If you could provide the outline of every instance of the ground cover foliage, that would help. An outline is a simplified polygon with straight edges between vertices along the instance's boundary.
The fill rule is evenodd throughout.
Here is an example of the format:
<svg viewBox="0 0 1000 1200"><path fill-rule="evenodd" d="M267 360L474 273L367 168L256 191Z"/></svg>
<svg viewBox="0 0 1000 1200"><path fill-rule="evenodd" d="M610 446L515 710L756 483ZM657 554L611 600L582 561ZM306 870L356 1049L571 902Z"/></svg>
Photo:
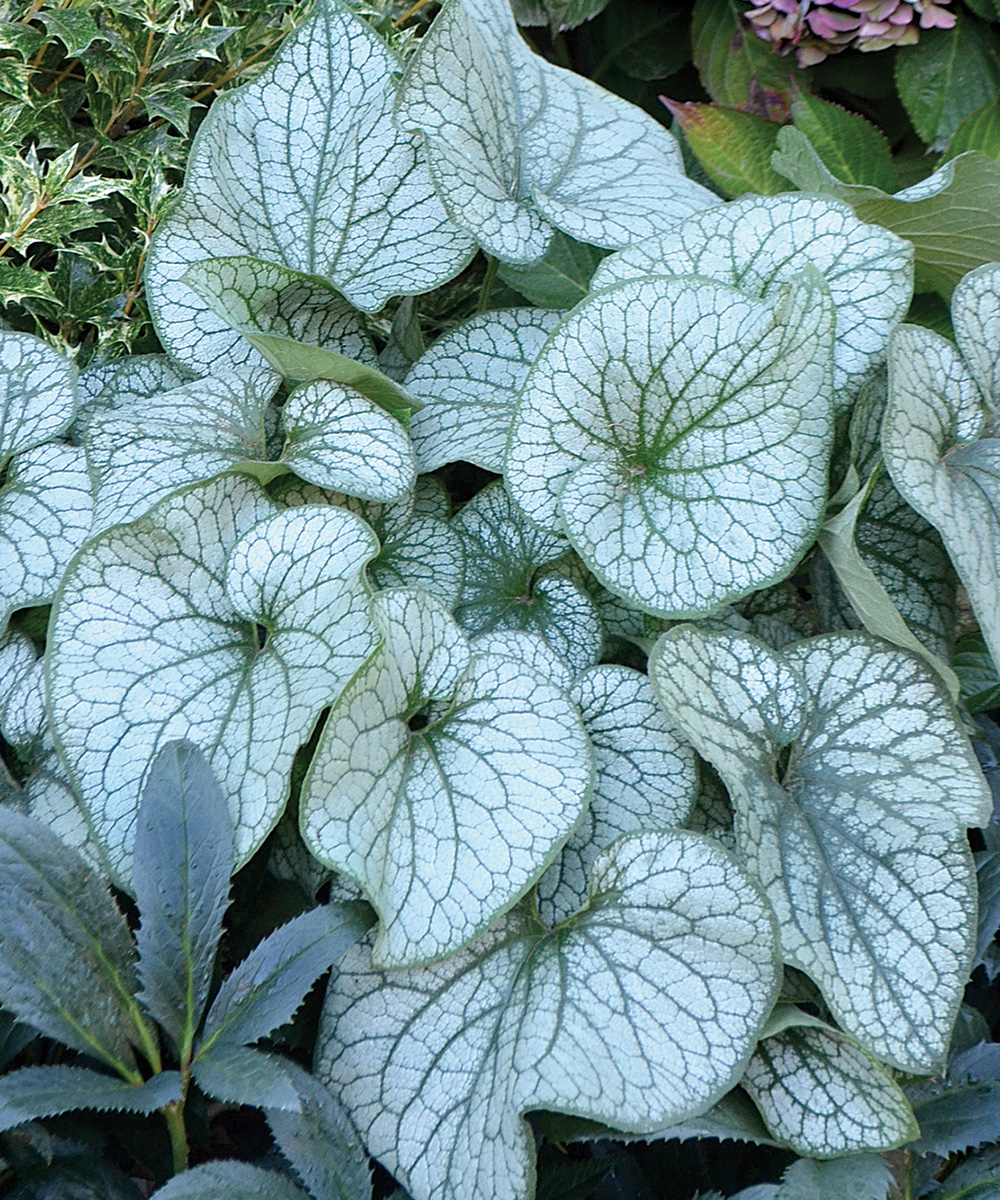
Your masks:
<svg viewBox="0 0 1000 1200"><path fill-rule="evenodd" d="M3 327L0 334L0 1190L27 1197L531 1200L986 1198L1000 1193L997 929L1000 925L1000 624L995 601L1000 564L1000 13L991 4L844 4L839 34L827 8L798 36L782 6L585 0L147 6L116 2L12 8L0 30Z"/></svg>

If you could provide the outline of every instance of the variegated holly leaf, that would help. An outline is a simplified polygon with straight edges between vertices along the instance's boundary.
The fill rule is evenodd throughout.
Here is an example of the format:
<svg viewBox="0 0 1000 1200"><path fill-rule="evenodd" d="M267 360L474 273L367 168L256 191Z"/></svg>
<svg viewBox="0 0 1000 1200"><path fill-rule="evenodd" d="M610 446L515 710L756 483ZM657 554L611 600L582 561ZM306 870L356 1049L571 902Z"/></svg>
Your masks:
<svg viewBox="0 0 1000 1200"><path fill-rule="evenodd" d="M39 338L19 332L0 330L0 469L14 455L39 446L58 437L70 427L77 405L76 368Z"/></svg>
<svg viewBox="0 0 1000 1200"><path fill-rule="evenodd" d="M943 691L921 660L855 633L799 641L778 655L753 638L685 625L662 634L649 661L653 685L678 729L719 772L734 804L736 842L779 917L785 960L814 979L840 1026L883 1061L917 1073L935 1070L945 1055L971 961L975 938L975 876L964 828L987 820L992 806L978 763Z"/></svg>
<svg viewBox="0 0 1000 1200"><path fill-rule="evenodd" d="M564 662L577 672L594 664L601 654L602 627L593 600L572 579L545 568L573 552L565 538L538 530L530 525L510 499L501 480L480 491L451 521L463 544L466 566L464 585L455 612L456 620L471 637L498 628L537 633Z"/></svg>
<svg viewBox="0 0 1000 1200"><path fill-rule="evenodd" d="M700 275L730 285L753 297L779 301L788 285L809 264L825 277L836 314L834 345L834 394L839 410L848 409L858 389L884 359L890 331L905 317L913 292L913 246L879 226L861 223L847 204L825 197L793 195L748 196L693 216L659 237L635 244L602 261L591 283L592 291L646 275Z"/></svg>
<svg viewBox="0 0 1000 1200"><path fill-rule="evenodd" d="M155 235L147 271L147 293L161 342L181 362L207 372L221 362L247 362L248 345L180 280L192 263L224 257L252 257L328 280L350 303L370 312L379 309L391 295L428 291L456 275L472 255L472 241L451 225L433 190L414 135L396 131L390 118L395 93L393 75L402 64L372 28L339 0L321 0L313 17L285 42L277 58L261 76L243 88L222 95L206 117L191 152L182 197Z"/></svg>
<svg viewBox="0 0 1000 1200"><path fill-rule="evenodd" d="M500 473L517 395L531 366L552 330L559 324L563 314L529 308L483 312L444 334L415 362L403 380L408 391L423 402L424 407L412 417L410 427L420 472L430 472L449 462L468 461L494 472Z"/></svg>
<svg viewBox="0 0 1000 1200"><path fill-rule="evenodd" d="M50 603L69 561L90 533L93 510L91 484L83 449L52 441L19 454L10 461L0 493L0 632L15 609Z"/></svg>
<svg viewBox="0 0 1000 1200"><path fill-rule="evenodd" d="M361 393L401 420L419 405L398 385L378 370L378 358L362 317L325 279L293 271L283 266L247 257L230 257L194 263L182 278L216 314L238 333L285 379L295 384L320 379L335 381Z"/></svg>
<svg viewBox="0 0 1000 1200"><path fill-rule="evenodd" d="M374 403L345 386L325 381L305 385L291 393L279 415L270 407L276 377L265 369L195 381L147 400L92 414L86 429L87 455L96 484L94 532L140 518L151 506L178 489L236 469L266 482L291 470L301 478L322 486L349 490L372 499L390 500L409 491L416 476L412 449L403 427Z"/></svg>
<svg viewBox="0 0 1000 1200"><path fill-rule="evenodd" d="M787 1142L800 1155L821 1159L865 1151L889 1151L919 1136L916 1120L903 1092L876 1059L843 1034L813 1019L806 1021L795 1018L761 1038L741 1082L759 1108L771 1133Z"/></svg>
<svg viewBox="0 0 1000 1200"><path fill-rule="evenodd" d="M538 885L539 914L546 924L557 925L585 903L591 868L599 853L624 833L681 828L688 818L697 794L698 774L694 752L678 738L656 698L647 676L629 668L610 664L592 667L581 674L569 690L569 697L578 705L595 753L596 770L594 791L584 820Z"/></svg>
<svg viewBox="0 0 1000 1200"><path fill-rule="evenodd" d="M815 539L825 506L832 429L831 372L834 314L827 287L817 271L807 267L778 307L712 282L687 278L646 278L598 292L574 311L550 338L524 384L511 430L505 469L510 493L531 520L548 529L563 527L584 562L602 584L640 609L662 616L703 615L785 576Z"/></svg>
<svg viewBox="0 0 1000 1200"><path fill-rule="evenodd" d="M393 502L381 503L362 500L302 483L289 477L289 483L281 481L272 494L284 505L330 503L346 507L367 522L377 535L382 546L378 554L367 566L367 577L375 589L418 587L438 599L450 609L454 608L461 592L465 569L465 556L460 537L436 505L436 493L430 493L431 503L417 504L417 493L410 493Z"/></svg>
<svg viewBox="0 0 1000 1200"><path fill-rule="evenodd" d="M677 832L626 836L597 859L592 872L589 907L553 931L519 908L461 954L430 968L380 975L361 946L346 953L327 993L316 1066L317 1075L339 1095L371 1152L417 1200L461 1200L474 1195L500 1200L529 1200L534 1191L535 1139L522 1114L535 1110L569 1113L633 1132L647 1132L704 1111L738 1079L778 988L773 916L733 858L702 837Z"/></svg>
<svg viewBox="0 0 1000 1200"><path fill-rule="evenodd" d="M902 498L939 531L952 563L966 589L993 660L1000 661L1000 621L997 616L996 583L1000 569L1000 446L993 411L1000 397L982 388L993 388L992 367L983 357L1000 352L1000 340L992 347L975 347L977 336L987 336L1000 319L1000 266L986 266L972 273L955 288L953 322L960 344L969 348L972 359L968 363L953 343L923 327L900 325L889 343L889 399L882 429L882 447L887 468Z"/></svg>
<svg viewBox="0 0 1000 1200"><path fill-rule="evenodd" d="M441 605L416 589L379 592L372 607L385 639L382 646L348 686L330 714L302 789L300 816L303 837L317 858L360 883L382 920L374 961L385 967L411 966L444 957L470 942L534 883L583 816L593 780L593 756L576 707L547 678L514 659L473 652L459 627Z"/></svg>
<svg viewBox="0 0 1000 1200"><path fill-rule="evenodd" d="M305 507L279 512L253 480L231 476L173 494L132 526L117 526L92 539L76 558L63 583L53 615L48 646L48 682L56 739L116 877L127 884L139 797L147 769L163 742L185 737L205 753L227 799L235 823L237 862L247 860L277 821L287 798L292 757L310 736L320 711L332 702L377 642L367 609L363 567L378 549L373 532L354 515L334 507Z"/></svg>
<svg viewBox="0 0 1000 1200"><path fill-rule="evenodd" d="M549 63L529 50L518 30L507 0L448 0L407 66L400 85L395 117L401 128L423 131L432 179L454 223L472 235L487 253L509 263L526 263L543 257L556 227L576 239L600 247L619 247L661 231L694 212L719 203L717 196L685 177L679 147L664 127L644 112L579 75Z"/></svg>

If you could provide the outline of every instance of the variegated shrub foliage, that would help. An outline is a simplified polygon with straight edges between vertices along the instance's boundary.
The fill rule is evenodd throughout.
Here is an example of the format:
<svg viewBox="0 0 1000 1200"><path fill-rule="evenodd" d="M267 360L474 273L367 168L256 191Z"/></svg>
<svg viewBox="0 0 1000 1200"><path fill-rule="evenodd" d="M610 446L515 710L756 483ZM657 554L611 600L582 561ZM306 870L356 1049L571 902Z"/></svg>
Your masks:
<svg viewBox="0 0 1000 1200"><path fill-rule="evenodd" d="M1000 659L1000 264L972 270L953 292L954 340L904 321L913 295L913 245L818 192L723 201L685 175L676 140L648 114L529 51L504 0L448 0L407 62L341 0L323 0L264 75L215 103L197 136L181 198L154 240L147 269L149 300L166 354L76 371L29 335L1 335L0 728L7 754L6 802L36 816L131 891L139 796L161 746L183 737L205 752L230 807L238 866L270 840L272 867L315 887L333 871L365 896L379 924L341 960L327 992L315 1072L343 1101L367 1148L417 1200L525 1200L534 1193L535 1135L740 1136L794 1149L813 1173L883 1196L889 1177L879 1155L919 1136L907 1084L946 1063L967 977L994 933L977 925L977 875L966 829L991 826L991 796L970 743L972 699L956 673L955 636L981 630L980 675ZM488 258L478 313L422 348L417 299L470 269L478 249ZM452 515L447 487L458 461L497 475ZM388 344L376 344L371 316L397 305ZM312 755L287 817L294 759L308 743ZM38 609L52 606L42 651Z"/></svg>

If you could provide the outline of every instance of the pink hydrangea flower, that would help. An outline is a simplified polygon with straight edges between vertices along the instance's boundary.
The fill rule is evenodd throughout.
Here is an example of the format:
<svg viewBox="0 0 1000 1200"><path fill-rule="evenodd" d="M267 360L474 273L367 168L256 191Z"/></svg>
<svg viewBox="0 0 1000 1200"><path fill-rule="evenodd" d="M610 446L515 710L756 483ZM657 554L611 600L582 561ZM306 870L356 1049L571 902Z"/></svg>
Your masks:
<svg viewBox="0 0 1000 1200"><path fill-rule="evenodd" d="M770 0L751 9L746 14L758 36L771 43L778 54L795 53L800 66L814 65L829 55L851 48L870 51L917 42L920 29L938 28L947 29L954 27L956 16L946 7L952 0Z"/></svg>

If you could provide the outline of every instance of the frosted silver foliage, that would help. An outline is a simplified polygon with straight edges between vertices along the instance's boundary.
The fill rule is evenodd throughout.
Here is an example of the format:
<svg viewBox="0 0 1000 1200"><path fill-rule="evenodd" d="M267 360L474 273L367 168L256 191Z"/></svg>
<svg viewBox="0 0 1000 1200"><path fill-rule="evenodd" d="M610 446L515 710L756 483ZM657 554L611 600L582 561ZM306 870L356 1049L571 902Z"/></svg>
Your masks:
<svg viewBox="0 0 1000 1200"><path fill-rule="evenodd" d="M90 533L92 514L91 484L83 449L52 441L19 454L8 465L6 482L0 489L0 632L15 609L50 603L71 558Z"/></svg>
<svg viewBox="0 0 1000 1200"><path fill-rule="evenodd" d="M579 829L574 833L556 861L538 883L539 916L549 925L557 924L585 904L591 868L600 851L624 833L681 828L694 805L699 777L694 752L675 734L655 696L647 676L624 666L600 665L583 672L569 690L570 698L578 705L595 752L596 776L590 806Z"/></svg>
<svg viewBox="0 0 1000 1200"><path fill-rule="evenodd" d="M232 476L175 493L132 526L118 526L94 538L75 560L61 587L49 639L48 684L56 738L117 880L128 883L137 808L146 770L163 742L186 737L205 752L232 809L238 859L245 862L279 819L286 800L293 753L308 739L321 709L329 705L375 646L362 570L378 549L375 535L359 518L336 507L303 507L279 512L254 480Z"/></svg>
<svg viewBox="0 0 1000 1200"><path fill-rule="evenodd" d="M87 455L96 483L94 532L140 518L151 506L177 489L237 469L266 481L290 470L309 482L373 499L391 500L408 492L416 478L412 448L402 426L376 404L343 385L321 380L294 390L279 414L269 406L277 378L264 368L197 381L141 401L94 412L86 428ZM272 454L275 433L280 451Z"/></svg>
<svg viewBox="0 0 1000 1200"><path fill-rule="evenodd" d="M301 483L290 476L280 482L272 493L284 505L330 503L346 507L364 520L375 532L381 545L378 555L367 566L367 576L375 590L400 587L420 587L451 609L457 604L464 577L465 557L460 538L437 508L433 490L426 498L431 503L417 503L420 480L417 489L392 502L382 503L366 501Z"/></svg>
<svg viewBox="0 0 1000 1200"><path fill-rule="evenodd" d="M510 629L539 634L557 656L578 672L594 664L600 656L602 641L601 625L593 599L571 579L546 567L573 553L567 539L533 528L510 499L501 480L480 491L451 522L462 541L466 563L465 582L454 614L460 625L471 637L495 629Z"/></svg>
<svg viewBox="0 0 1000 1200"><path fill-rule="evenodd" d="M777 308L709 280L649 277L599 292L576 308L549 340L525 382L512 426L505 468L510 493L529 518L547 529L564 529L586 565L607 588L636 607L660 616L703 615L785 576L815 539L825 506L832 429L831 374L834 315L827 287L817 272L807 267Z"/></svg>
<svg viewBox="0 0 1000 1200"><path fill-rule="evenodd" d="M956 288L951 306L956 339L968 358L948 340L922 327L901 325L891 338L889 354L889 398L882 431L884 461L901 496L924 518L936 527L969 598L994 661L1000 661L1000 620L997 615L996 582L1000 568L1000 449L995 416L1000 399L994 377L994 360L1000 352L1000 267L992 264L969 273ZM983 344L977 339L995 336L997 340Z"/></svg>
<svg viewBox="0 0 1000 1200"><path fill-rule="evenodd" d="M453 221L475 238L484 251L506 262L525 263L543 257L555 227L591 245L616 248L666 229L689 214L720 203L715 195L685 177L679 146L663 126L641 110L577 74L551 64L530 51L520 35L507 0L448 0L411 60L401 82L395 118L402 128L423 131L432 179Z"/></svg>
<svg viewBox="0 0 1000 1200"><path fill-rule="evenodd" d="M301 793L300 816L303 839L318 858L360 883L382 921L373 956L381 967L409 966L438 959L466 945L534 883L583 816L592 784L593 764L589 743L575 707L548 679L513 658L472 652L463 633L441 605L416 589L379 592L372 607L384 634L384 645L352 682L330 714Z"/></svg>
<svg viewBox="0 0 1000 1200"><path fill-rule="evenodd" d="M28 334L0 330L0 466L12 456L41 445L56 438L67 430L73 418L77 404L76 368L38 338Z"/></svg>
<svg viewBox="0 0 1000 1200"><path fill-rule="evenodd" d="M180 279L190 265L206 259L246 255L327 279L356 307L375 312L391 295L425 292L452 278L472 256L472 241L453 227L435 195L414 135L395 130L390 117L394 95L393 74L402 64L368 24L336 0L321 0L312 19L286 41L276 61L254 82L218 98L200 128L191 152L182 198L155 236L147 272L147 292L161 342L183 363L210 365L218 357L231 359L240 340Z"/></svg>
<svg viewBox="0 0 1000 1200"><path fill-rule="evenodd" d="M0 770L0 801L38 820L95 865L100 864L100 852L89 831L83 811L68 780L65 767L60 761L50 732L45 707L43 662L26 636L9 632L0 642L0 732L7 743L17 751L20 763L27 771L18 781L6 780Z"/></svg>
<svg viewBox="0 0 1000 1200"><path fill-rule="evenodd" d="M780 921L785 961L807 973L819 986L840 1026L883 1061L915 1073L935 1070L945 1057L972 957L976 885L964 827L986 821L993 806L970 745L936 679L920 660L856 633L800 641L778 655L754 638L684 626L661 635L649 663L653 685L678 729L719 772L734 804L736 842L753 876L761 883Z"/></svg>
<svg viewBox="0 0 1000 1200"><path fill-rule="evenodd" d="M528 1200L534 1194L535 1140L521 1114L537 1109L571 1113L633 1132L651 1131L705 1110L738 1079L777 990L773 917L734 859L702 837L681 833L650 833L621 839L593 865L589 907L553 932L520 909L501 921L465 952L431 968L383 975L373 970L363 945L345 953L326 998L316 1070L345 1103L371 1154L378 1157L416 1200Z"/></svg>
<svg viewBox="0 0 1000 1200"><path fill-rule="evenodd" d="M793 1025L761 1040L740 1083L758 1105L771 1133L787 1142L799 1155L823 1159L856 1152L893 1150L919 1135L914 1115L901 1089L873 1057L839 1031L817 1025Z"/></svg>
<svg viewBox="0 0 1000 1200"><path fill-rule="evenodd" d="M913 246L880 226L862 223L845 203L819 196L786 195L778 196L748 196L689 218L663 235L636 244L601 261L591 282L591 291L647 275L701 275L729 285L755 298L779 300L788 284L809 264L816 268L827 282L836 314L834 350L834 390L839 410L849 408L859 387L884 359L890 331L905 317L913 291Z"/></svg>
<svg viewBox="0 0 1000 1200"><path fill-rule="evenodd" d="M417 361L404 378L405 387L425 405L412 419L410 428L420 472L429 472L447 463L464 460L500 474L517 395L530 368L548 336L563 318L561 313L529 308L481 313L440 337Z"/></svg>

